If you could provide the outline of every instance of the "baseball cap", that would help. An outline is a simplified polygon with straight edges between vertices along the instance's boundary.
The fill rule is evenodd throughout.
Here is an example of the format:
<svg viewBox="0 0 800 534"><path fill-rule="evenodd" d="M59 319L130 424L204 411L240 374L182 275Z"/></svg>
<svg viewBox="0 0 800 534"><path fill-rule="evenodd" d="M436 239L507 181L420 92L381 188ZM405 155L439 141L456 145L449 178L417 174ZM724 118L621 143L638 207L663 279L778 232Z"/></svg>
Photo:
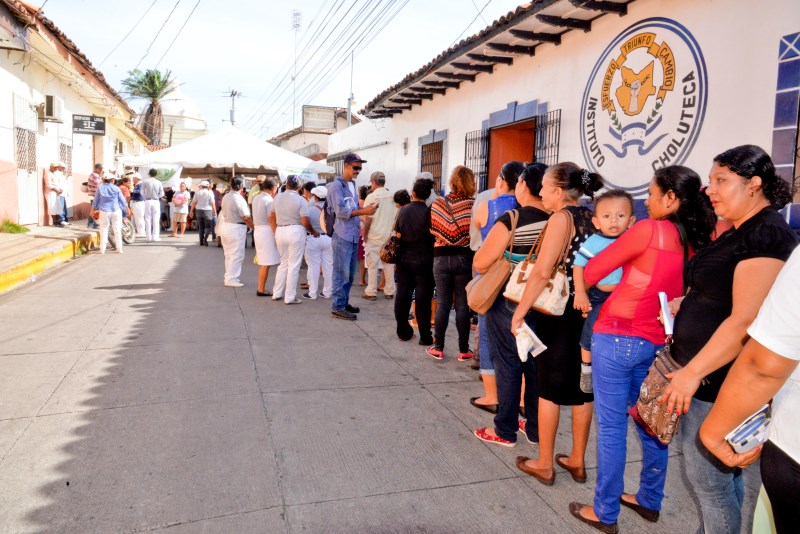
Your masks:
<svg viewBox="0 0 800 534"><path fill-rule="evenodd" d="M315 196L319 199L325 199L327 195L327 188L324 186L316 186L311 190L311 194Z"/></svg>
<svg viewBox="0 0 800 534"><path fill-rule="evenodd" d="M421 172L416 175L415 181L417 179L424 179L433 180L433 176L432 173L428 172Z"/></svg>
<svg viewBox="0 0 800 534"><path fill-rule="evenodd" d="M344 163L345 165L350 164L357 162L366 163L367 161L361 158L358 154L352 152L347 154L344 157Z"/></svg>
<svg viewBox="0 0 800 534"><path fill-rule="evenodd" d="M199 185L201 186L199 187L207 187L209 186L209 182L206 180L202 180Z"/></svg>

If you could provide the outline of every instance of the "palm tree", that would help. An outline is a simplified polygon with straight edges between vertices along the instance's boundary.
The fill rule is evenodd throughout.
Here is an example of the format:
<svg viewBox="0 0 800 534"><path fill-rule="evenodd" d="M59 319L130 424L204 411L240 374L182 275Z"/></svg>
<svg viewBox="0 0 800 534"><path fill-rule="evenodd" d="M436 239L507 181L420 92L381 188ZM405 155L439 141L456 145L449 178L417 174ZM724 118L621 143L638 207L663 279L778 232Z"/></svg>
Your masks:
<svg viewBox="0 0 800 534"><path fill-rule="evenodd" d="M161 100L176 89L175 80L171 78L171 71L167 70L163 74L154 68L143 71L137 69L128 72L128 78L122 81L123 91L131 97L148 100L149 104L143 116L142 129L152 145L160 145L163 128L163 118L161 108Z"/></svg>

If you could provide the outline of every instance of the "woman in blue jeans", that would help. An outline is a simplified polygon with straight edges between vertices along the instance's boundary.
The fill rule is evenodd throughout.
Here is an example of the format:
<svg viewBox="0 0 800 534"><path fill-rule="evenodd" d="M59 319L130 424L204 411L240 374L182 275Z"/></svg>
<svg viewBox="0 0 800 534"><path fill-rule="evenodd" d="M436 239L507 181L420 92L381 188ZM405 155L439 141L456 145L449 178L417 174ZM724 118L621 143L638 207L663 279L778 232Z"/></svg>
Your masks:
<svg viewBox="0 0 800 534"><path fill-rule="evenodd" d="M430 219L431 223L430 232L435 237L434 252L433 273L436 285L437 305L435 317L435 333L434 344L426 350L427 354L436 360L442 360L444 356L445 335L449 321L450 310L455 300L456 322L458 337L458 361L472 360L473 354L469 348L470 314L466 294L466 286L472 278L472 264L473 252L470 247L470 235L471 215L475 191L475 177L473 172L465 166L458 166L452 171L449 183L450 192L447 196L437 198L431 206Z"/></svg>
<svg viewBox="0 0 800 534"><path fill-rule="evenodd" d="M477 428L473 434L483 441L513 448L517 439L517 432L521 430L532 444L538 442L538 390L535 358L529 358L524 364L519 358L515 339L511 332L511 321L516 305L506 300L501 293L485 316L489 341L488 345L497 383L498 405L493 428ZM509 259L513 264L522 261L534 245L549 216L545 210L539 195L547 166L539 163L527 167L519 176L515 189L515 196L520 206L514 213L518 218ZM484 273L502 255L507 255L512 226L512 212L506 212L499 217L474 259L473 267L479 273ZM526 383L525 393L526 421L521 423L518 418L523 375ZM529 312L524 320L533 329L533 312Z"/></svg>
<svg viewBox="0 0 800 534"><path fill-rule="evenodd" d="M486 240L497 219L507 211L518 207L515 191L519 176L525 169L524 165L517 161L511 161L503 165L496 179L493 195L489 200L477 206L473 220L473 225L480 230L482 242ZM487 324L485 314L478 314L478 333L480 349L480 373L485 393L484 397L474 397L470 399L470 403L477 408L496 414L498 406L497 386L494 368L491 360Z"/></svg>
<svg viewBox="0 0 800 534"><path fill-rule="evenodd" d="M679 296L683 289L684 254L708 244L714 221L710 208L704 200L699 176L691 169L674 166L658 170L650 184L646 204L650 218L637 223L588 263L583 274L588 288L619 267L623 269L622 279L605 303L595 324L592 345L593 386L598 430L598 473L593 507L572 502L568 508L576 518L604 532L615 533L621 505L631 508L648 521L657 521L664 493L668 456L668 448L637 425L643 452L639 489L635 494L624 494L624 476L628 422L627 410L637 402L640 387L646 376L655 354L664 344L665 332L658 320L659 308L658 292L665 291L670 299ZM689 242L683 244L679 224L684 228Z"/></svg>

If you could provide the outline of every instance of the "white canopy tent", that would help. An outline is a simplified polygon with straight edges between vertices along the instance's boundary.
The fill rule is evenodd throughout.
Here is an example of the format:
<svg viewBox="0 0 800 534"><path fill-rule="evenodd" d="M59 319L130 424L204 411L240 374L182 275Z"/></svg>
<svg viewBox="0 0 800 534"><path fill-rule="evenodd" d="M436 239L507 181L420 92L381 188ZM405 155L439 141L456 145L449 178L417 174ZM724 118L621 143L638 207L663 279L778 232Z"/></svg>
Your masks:
<svg viewBox="0 0 800 534"><path fill-rule="evenodd" d="M231 125L228 125L219 130L179 145L165 149L122 159L126 165L141 166L178 165L183 167L183 174L195 177L201 174L225 174L229 175L244 172L255 174L277 174L283 179L290 174L300 175L306 181L316 181L318 174L334 174L334 168L301 156L266 142Z"/></svg>

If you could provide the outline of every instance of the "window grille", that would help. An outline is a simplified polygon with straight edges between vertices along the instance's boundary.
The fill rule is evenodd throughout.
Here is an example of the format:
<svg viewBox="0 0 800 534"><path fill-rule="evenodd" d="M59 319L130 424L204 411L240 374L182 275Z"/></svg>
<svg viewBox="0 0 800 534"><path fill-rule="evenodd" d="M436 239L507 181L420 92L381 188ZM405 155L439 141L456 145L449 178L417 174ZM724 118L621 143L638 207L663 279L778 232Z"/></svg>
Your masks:
<svg viewBox="0 0 800 534"><path fill-rule="evenodd" d="M327 158L327 165L331 166L335 168L334 176L328 177L325 181L329 183L334 180L336 176L341 176L344 170L344 158L345 154L341 155Z"/></svg>
<svg viewBox="0 0 800 534"><path fill-rule="evenodd" d="M440 141L422 145L421 150L421 172L430 172L433 176L435 185L433 189L439 193L442 189L443 146L443 141Z"/></svg>
<svg viewBox="0 0 800 534"><path fill-rule="evenodd" d="M15 135L15 149L16 161L18 169L26 170L35 173L37 168L36 146L37 136L35 132L24 128L15 127L14 131Z"/></svg>
<svg viewBox="0 0 800 534"><path fill-rule="evenodd" d="M485 191L488 187L489 149L489 141L490 137L488 129L483 129L470 132L465 135L465 154L464 165L469 168L474 172L476 179L476 187L478 192Z"/></svg>
<svg viewBox="0 0 800 534"><path fill-rule="evenodd" d="M536 116L535 120L534 133L533 162L539 162L551 165L558 163L559 159L560 129L561 110L555 110L548 113Z"/></svg>
<svg viewBox="0 0 800 534"><path fill-rule="evenodd" d="M59 143L59 160L65 164L65 176L72 176L72 146L64 143Z"/></svg>

